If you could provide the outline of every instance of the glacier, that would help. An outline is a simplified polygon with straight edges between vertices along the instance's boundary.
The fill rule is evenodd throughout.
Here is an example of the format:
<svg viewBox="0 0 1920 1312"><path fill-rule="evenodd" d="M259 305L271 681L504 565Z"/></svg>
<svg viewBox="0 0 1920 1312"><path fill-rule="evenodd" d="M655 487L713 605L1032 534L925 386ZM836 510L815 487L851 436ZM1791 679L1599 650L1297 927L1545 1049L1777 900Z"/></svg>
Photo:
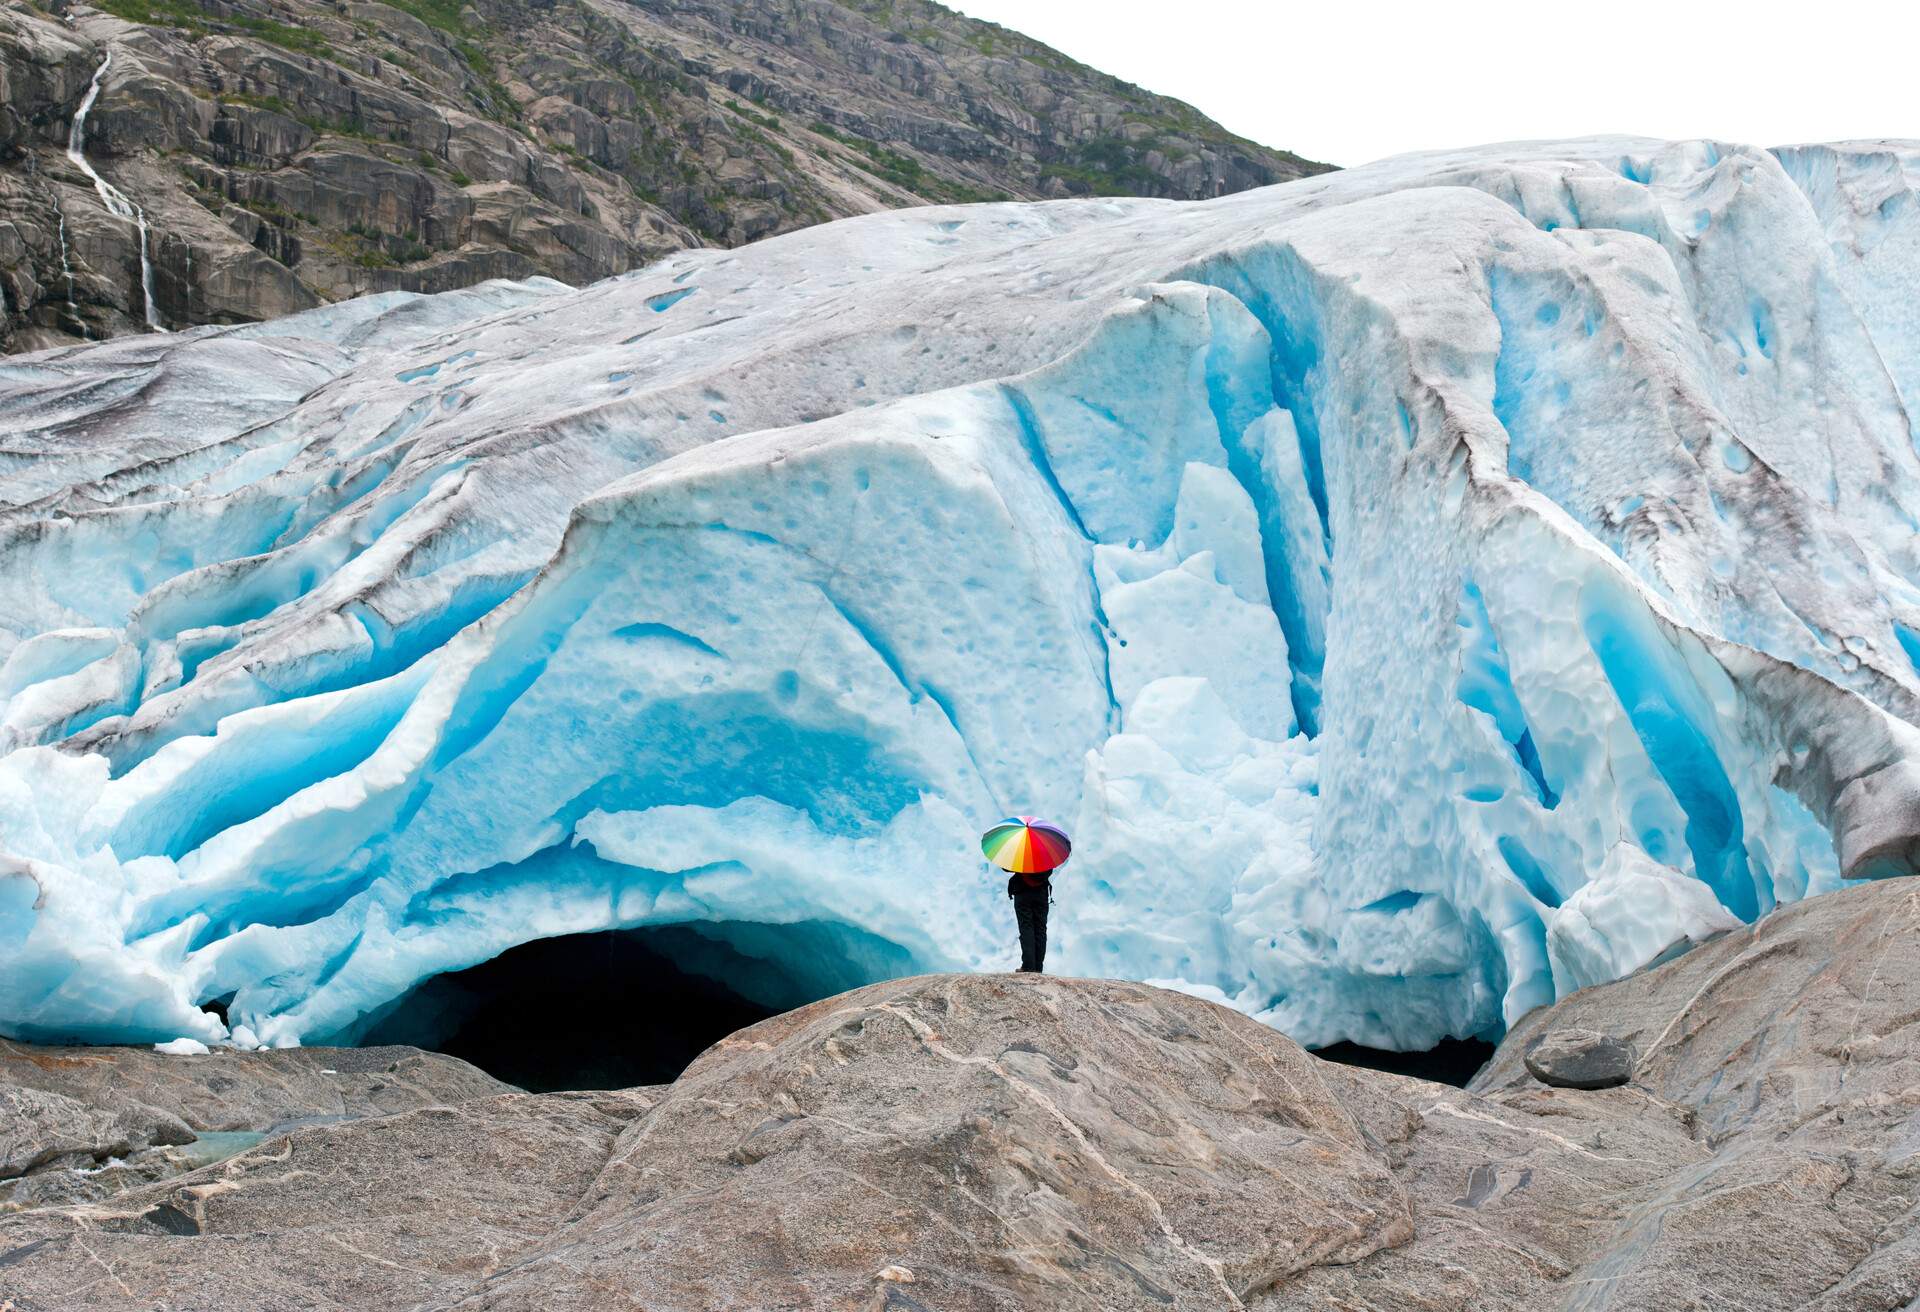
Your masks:
<svg viewBox="0 0 1920 1312"><path fill-rule="evenodd" d="M1225 1001L1303 1040L1405 1048L1500 1031L1530 1009L1852 880L1912 874L1920 857L1920 310L1920 148L1885 142L1779 148L1610 138L1418 155L1204 203L1104 200L930 208L857 217L734 250L698 250L581 290L546 281L354 300L269 323L127 338L0 362L0 1033L36 1041L351 1042L423 982L540 937L673 924L760 966L740 988L789 1001L908 971L1007 969L1012 921L974 840L1006 812L1047 814L1076 836L1054 917L1057 970L1147 979Z"/></svg>

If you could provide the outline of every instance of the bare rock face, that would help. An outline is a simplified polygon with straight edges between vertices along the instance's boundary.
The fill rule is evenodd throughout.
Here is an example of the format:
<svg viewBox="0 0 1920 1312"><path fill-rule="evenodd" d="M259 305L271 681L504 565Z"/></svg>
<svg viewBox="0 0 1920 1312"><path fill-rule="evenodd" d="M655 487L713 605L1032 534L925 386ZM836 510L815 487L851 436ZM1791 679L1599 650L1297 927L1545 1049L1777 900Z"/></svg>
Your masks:
<svg viewBox="0 0 1920 1312"><path fill-rule="evenodd" d="M224 1050L203 1056L172 1056L141 1048L35 1046L0 1040L0 1088L41 1090L99 1108L164 1112L199 1130L247 1130L293 1119L325 1116L343 1119L378 1115L505 1092L511 1088L456 1059L407 1047L305 1048L243 1052Z"/></svg>
<svg viewBox="0 0 1920 1312"><path fill-rule="evenodd" d="M139 1183L176 1175L232 1148L250 1146L276 1130L294 1125L340 1122L498 1094L512 1088L455 1059L409 1048L306 1049L171 1056L139 1048L36 1047L0 1040L0 1208L101 1199Z"/></svg>
<svg viewBox="0 0 1920 1312"><path fill-rule="evenodd" d="M1630 1047L1609 1036L1589 1030L1568 1028L1555 1030L1540 1036L1529 1046L1523 1057L1525 1068L1543 1084L1563 1088L1593 1090L1616 1087L1628 1083L1632 1077L1633 1055Z"/></svg>
<svg viewBox="0 0 1920 1312"><path fill-rule="evenodd" d="M1324 1067L1281 1036L1227 1010L1139 985L1012 976L932 976L865 988L764 1022L727 1039L696 1061L646 1120L626 1133L566 1233L489 1285L480 1307L593 1307L597 1296L648 1307L838 1306L903 1292L930 1308L1226 1307L1318 1264L1353 1262L1411 1237L1405 1197L1323 1078ZM603 1294L571 1288L570 1269L599 1272Z"/></svg>
<svg viewBox="0 0 1920 1312"><path fill-rule="evenodd" d="M1702 946L1654 970L1581 992L1521 1020L1466 1092L1368 1074L1353 1079L1355 1114L1382 1143L1414 1200L1415 1241L1347 1268L1310 1271L1262 1307L1387 1309L1560 1307L1625 1312L1654 1308L1816 1309L1820 1312L1890 1312L1920 1298L1920 1212L1915 1212L1920 1066L1920 881L1903 879L1812 898ZM1573 1028L1612 1036L1638 1053L1632 1084L1596 1091L1542 1087L1524 1063L1536 1037Z"/></svg>
<svg viewBox="0 0 1920 1312"><path fill-rule="evenodd" d="M111 214L66 152L70 128L96 68L114 56L83 132L88 161L146 213L158 318L169 327L266 319L368 291L445 291L497 277L593 282L692 244L736 244L832 218L907 204L1106 193L1202 198L1322 171L1324 167L1235 137L1184 105L1096 73L1025 37L924 2L843 5L829 0L680 0L636 5L595 0L480 0L474 5L258 0L181 9L110 0L18 1L0 13L0 350L29 350L146 328L137 224Z"/></svg>
<svg viewBox="0 0 1920 1312"><path fill-rule="evenodd" d="M178 1118L164 1111L150 1110L143 1115L127 1111L116 1112L52 1092L30 1088L0 1087L0 1181L10 1180L54 1163L85 1163L88 1167L109 1156L124 1156L153 1146L184 1144L194 1141L194 1133Z"/></svg>
<svg viewBox="0 0 1920 1312"><path fill-rule="evenodd" d="M593 1096L502 1094L372 1119L310 1126L203 1169L106 1198L29 1211L0 1222L0 1307L11 1298L18 1312L95 1307L247 1310L447 1307L548 1234L596 1178L620 1134L653 1101L643 1090ZM112 1274L76 1276L88 1250L99 1251ZM213 1259L211 1268L191 1269L201 1254Z"/></svg>
<svg viewBox="0 0 1920 1312"><path fill-rule="evenodd" d="M930 976L875 985L768 1020L715 1045L669 1087L596 1094L491 1093L474 1073L371 1051L351 1105L370 1106L382 1071L443 1104L294 1129L213 1165L104 1196L20 1207L0 1219L0 1295L18 1312L96 1308L760 1309L1348 1309L1721 1308L1893 1312L1920 1298L1915 1125L1920 1117L1920 884L1892 880L1801 902L1641 976L1584 991L1522 1022L1468 1090L1316 1061L1286 1039L1221 1006L1139 985L1027 976ZM72 1071L77 1054L12 1047L0 1088L60 1091L34 1115L57 1130L112 1093L120 1060L143 1095L203 1118L212 1075L234 1075L255 1116L301 1103L264 1092L277 1083L307 1089L309 1059L345 1063L346 1051L174 1059L97 1049L97 1066L18 1085L21 1071ZM1639 1053L1632 1083L1594 1090L1542 1085L1526 1064L1548 1048L1611 1053L1614 1044Z"/></svg>
<svg viewBox="0 0 1920 1312"><path fill-rule="evenodd" d="M763 1022L715 1046L667 1090L597 1095L499 1096L372 1121L303 1129L211 1168L84 1207L40 1209L0 1223L0 1254L22 1254L5 1272L29 1309L81 1243L102 1252L138 1298L179 1307L213 1289L254 1289L262 1266L293 1274L322 1306L721 1308L867 1306L962 1308L1226 1307L1318 1264L1351 1262L1411 1239L1407 1197L1324 1078L1331 1070L1276 1033L1224 1008L1140 985L1013 976L933 976L876 985ZM112 1282L65 1306L121 1306ZM206 1307L262 1306L240 1293ZM379 1253L406 1273L371 1266L361 1253Z"/></svg>

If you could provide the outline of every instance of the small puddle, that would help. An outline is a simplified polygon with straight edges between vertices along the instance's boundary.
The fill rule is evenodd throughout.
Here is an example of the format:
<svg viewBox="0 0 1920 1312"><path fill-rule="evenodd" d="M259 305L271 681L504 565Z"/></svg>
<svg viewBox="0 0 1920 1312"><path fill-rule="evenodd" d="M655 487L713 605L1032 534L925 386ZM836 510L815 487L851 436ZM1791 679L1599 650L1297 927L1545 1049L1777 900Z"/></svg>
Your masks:
<svg viewBox="0 0 1920 1312"><path fill-rule="evenodd" d="M179 1146L172 1150L183 1156L188 1164L185 1169L191 1170L220 1162L250 1149L266 1140L309 1126L337 1124L359 1118L334 1114L320 1114L293 1118L276 1123L266 1130L212 1131L199 1132L194 1143Z"/></svg>
<svg viewBox="0 0 1920 1312"><path fill-rule="evenodd" d="M258 1131L201 1131L196 1140L177 1149L187 1162L186 1170L193 1170L219 1162L252 1148L269 1137L268 1132Z"/></svg>

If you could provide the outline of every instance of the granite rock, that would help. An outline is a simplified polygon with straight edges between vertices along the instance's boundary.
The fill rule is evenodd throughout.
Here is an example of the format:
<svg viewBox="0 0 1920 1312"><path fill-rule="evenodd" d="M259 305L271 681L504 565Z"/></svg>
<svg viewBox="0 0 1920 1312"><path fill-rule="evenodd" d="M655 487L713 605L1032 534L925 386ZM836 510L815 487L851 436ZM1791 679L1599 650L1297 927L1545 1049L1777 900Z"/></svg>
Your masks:
<svg viewBox="0 0 1920 1312"><path fill-rule="evenodd" d="M1626 1084L1632 1079L1633 1055L1629 1046L1607 1035L1580 1029L1558 1029L1539 1036L1530 1046L1522 1058L1527 1070L1540 1082L1554 1087L1587 1090L1610 1088Z"/></svg>
<svg viewBox="0 0 1920 1312"><path fill-rule="evenodd" d="M1920 883L1897 879L1803 901L1642 974L1578 993L1521 1021L1468 1089L1324 1062L1226 1007L1138 984L1029 976L926 976L875 985L766 1020L711 1047L671 1087L540 1096L489 1090L483 1077L424 1057L368 1052L345 1107L392 1110L397 1085L414 1104L391 1115L297 1127L215 1164L104 1196L21 1208L0 1219L0 1295L13 1309L526 1308L1166 1309L1719 1308L1892 1312L1919 1299ZM141 1096L205 1123L214 1116L214 1074L246 1073L233 1092L255 1120L313 1104L310 1061L351 1062L343 1051L163 1058L123 1049L60 1052L8 1047L0 1083L104 1108L123 1062ZM1574 1030L1607 1036L1639 1054L1634 1083L1593 1091L1545 1086L1527 1068L1527 1056Z"/></svg>

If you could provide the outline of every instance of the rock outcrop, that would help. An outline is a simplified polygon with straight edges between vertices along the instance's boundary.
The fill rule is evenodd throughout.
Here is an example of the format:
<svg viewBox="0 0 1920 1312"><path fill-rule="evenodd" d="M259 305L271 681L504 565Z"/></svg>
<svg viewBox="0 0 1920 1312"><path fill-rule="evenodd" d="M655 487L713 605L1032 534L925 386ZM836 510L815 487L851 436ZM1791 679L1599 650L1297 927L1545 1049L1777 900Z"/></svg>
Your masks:
<svg viewBox="0 0 1920 1312"><path fill-rule="evenodd" d="M508 1091L510 1087L453 1058L403 1047L225 1052L195 1057L170 1056L143 1049L30 1047L0 1040L0 1209L97 1200L147 1181L174 1176L294 1126L328 1124L469 1100Z"/></svg>
<svg viewBox="0 0 1920 1312"><path fill-rule="evenodd" d="M109 213L66 153L74 114L106 55L117 55L84 131L87 158L148 215L159 317L170 327L264 319L372 290L444 291L492 278L543 274L582 285L691 244L735 244L835 217L924 202L1120 193L1197 199L1317 172L1325 167L1236 138L1186 106L1099 74L1019 35L928 3L552 0L397 0L100 0L97 5L13 0L0 10L0 349L31 349L144 327L136 225Z"/></svg>
<svg viewBox="0 0 1920 1312"><path fill-rule="evenodd" d="M1640 976L1579 993L1523 1021L1467 1090L1317 1061L1285 1038L1217 1005L1136 984L1014 976L928 976L875 985L768 1020L717 1044L667 1088L539 1096L499 1091L435 1058L342 1050L165 1058L127 1050L4 1049L0 1085L110 1111L115 1088L203 1127L219 1093L255 1121L316 1104L316 1070L359 1089L327 1106L395 1114L306 1126L193 1172L78 1201L20 1208L0 1226L0 1306L42 1309L399 1306L430 1308L1295 1309L1722 1308L1892 1312L1919 1298L1920 885L1896 880L1800 902ZM1526 1055L1542 1036L1584 1028L1637 1052L1632 1083L1595 1092L1547 1086L1527 1071Z"/></svg>

